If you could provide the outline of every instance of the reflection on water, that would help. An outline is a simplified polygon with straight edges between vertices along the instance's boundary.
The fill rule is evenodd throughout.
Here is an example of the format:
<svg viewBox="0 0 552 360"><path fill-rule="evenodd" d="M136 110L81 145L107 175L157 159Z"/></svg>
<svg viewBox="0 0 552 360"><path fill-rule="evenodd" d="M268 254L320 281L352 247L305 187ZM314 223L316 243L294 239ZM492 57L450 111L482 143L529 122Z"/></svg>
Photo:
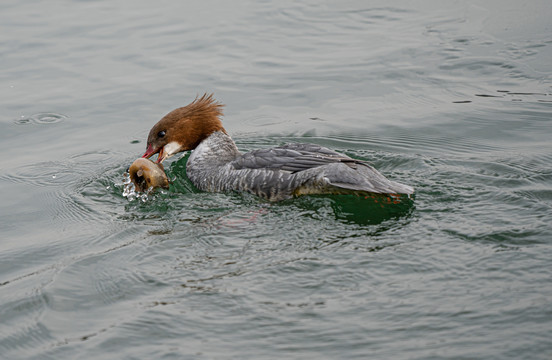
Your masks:
<svg viewBox="0 0 552 360"><path fill-rule="evenodd" d="M299 207L304 211L311 211L317 214L325 214L322 219L328 216L332 216L347 223L362 224L379 224L390 219L398 219L411 213L414 207L414 200L404 196L388 197L390 196L379 196L369 197L350 195L334 195L330 196L307 196L296 199L284 201L284 206L292 204Z"/></svg>

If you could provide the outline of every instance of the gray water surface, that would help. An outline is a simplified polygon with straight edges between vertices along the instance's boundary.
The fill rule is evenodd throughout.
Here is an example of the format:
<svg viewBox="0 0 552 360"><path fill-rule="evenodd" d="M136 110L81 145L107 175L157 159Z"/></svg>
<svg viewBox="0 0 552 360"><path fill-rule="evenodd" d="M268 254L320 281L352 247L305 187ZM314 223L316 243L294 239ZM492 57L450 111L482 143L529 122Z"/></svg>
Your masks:
<svg viewBox="0 0 552 360"><path fill-rule="evenodd" d="M442 1L412 2L238 1L7 1L0 2L0 136L3 152L0 168L0 357L8 359L464 359L551 359L552 353L552 4L548 1ZM226 104L224 125L243 151L293 142L313 142L369 162L390 178L417 188L413 206L400 208L339 197L307 197L271 204L247 194L213 194L196 192L184 176L185 157L170 158L166 168L174 182L171 189L142 200L123 196L124 173L133 160L143 154L148 131L164 114L206 92Z"/></svg>

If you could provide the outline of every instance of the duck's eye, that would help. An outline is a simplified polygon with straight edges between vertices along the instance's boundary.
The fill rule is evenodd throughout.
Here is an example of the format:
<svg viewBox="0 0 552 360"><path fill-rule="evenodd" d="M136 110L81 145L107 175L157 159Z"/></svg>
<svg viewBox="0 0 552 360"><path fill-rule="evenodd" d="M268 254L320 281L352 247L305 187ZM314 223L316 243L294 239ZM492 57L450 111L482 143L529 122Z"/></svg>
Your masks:
<svg viewBox="0 0 552 360"><path fill-rule="evenodd" d="M163 131L158 132L157 136L159 137L157 138L163 138L166 134L166 133L163 129Z"/></svg>

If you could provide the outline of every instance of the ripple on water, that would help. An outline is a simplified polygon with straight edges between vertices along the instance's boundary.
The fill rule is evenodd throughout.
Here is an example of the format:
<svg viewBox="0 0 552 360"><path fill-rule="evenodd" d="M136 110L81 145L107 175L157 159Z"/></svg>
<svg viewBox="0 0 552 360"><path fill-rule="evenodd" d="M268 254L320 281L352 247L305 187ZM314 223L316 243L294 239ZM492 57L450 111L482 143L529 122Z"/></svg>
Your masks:
<svg viewBox="0 0 552 360"><path fill-rule="evenodd" d="M5 170L0 176L0 180L11 183L30 185L29 193L37 193L32 198L31 209L39 209L40 214L45 214L41 218L44 222L53 226L56 230L43 235L52 248L54 242L64 239L75 237L71 242L67 244L67 248L78 247L84 242L88 244L97 244L107 240L108 235L118 229L112 221L121 215L121 194L117 184L121 182L124 165L114 165L114 154L110 152L95 152L75 155L65 160L59 161L46 161ZM13 216L27 216L32 221L31 210L21 209ZM14 238L23 236L14 232ZM45 189L32 189L34 187Z"/></svg>
<svg viewBox="0 0 552 360"><path fill-rule="evenodd" d="M107 152L91 152L75 155L66 160L60 161L45 161L24 165L11 169L7 170L0 175L0 179L8 182L29 184L35 186L67 186L102 177L107 170L107 168L114 158L114 154Z"/></svg>
<svg viewBox="0 0 552 360"><path fill-rule="evenodd" d="M61 122L67 119L69 117L62 114L50 112L44 113L39 113L28 116L22 116L18 119L14 120L15 123L19 125L38 124L44 125L53 124Z"/></svg>
<svg viewBox="0 0 552 360"><path fill-rule="evenodd" d="M19 183L23 183L36 186L58 186L61 184L65 184L70 183L76 180L74 172L69 164L53 161L46 161L44 162L21 166L12 170L9 170L1 175L0 178L9 182Z"/></svg>
<svg viewBox="0 0 552 360"><path fill-rule="evenodd" d="M7 297L5 302L0 306L0 314L2 314L2 325L10 327L10 333L6 336L0 337L0 349L7 351L18 349L23 351L28 350L32 350L39 346L45 341L52 338L50 332L40 321L37 321L46 309L49 302L48 298L41 289L37 288L30 290L20 284L17 286L3 289L4 294L9 294L9 301ZM26 285L37 280L27 278Z"/></svg>

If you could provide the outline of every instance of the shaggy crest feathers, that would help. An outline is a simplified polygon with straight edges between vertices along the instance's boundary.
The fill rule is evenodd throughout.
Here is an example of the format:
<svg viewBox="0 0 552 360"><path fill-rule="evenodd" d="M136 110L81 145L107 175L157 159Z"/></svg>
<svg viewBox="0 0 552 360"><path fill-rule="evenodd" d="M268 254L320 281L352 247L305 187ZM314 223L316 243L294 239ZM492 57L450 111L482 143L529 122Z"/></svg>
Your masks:
<svg viewBox="0 0 552 360"><path fill-rule="evenodd" d="M220 103L213 98L213 93L209 94L205 93L201 98L196 97L190 104L182 108L182 115L191 118L202 118L219 117L224 115L222 109L224 105Z"/></svg>

